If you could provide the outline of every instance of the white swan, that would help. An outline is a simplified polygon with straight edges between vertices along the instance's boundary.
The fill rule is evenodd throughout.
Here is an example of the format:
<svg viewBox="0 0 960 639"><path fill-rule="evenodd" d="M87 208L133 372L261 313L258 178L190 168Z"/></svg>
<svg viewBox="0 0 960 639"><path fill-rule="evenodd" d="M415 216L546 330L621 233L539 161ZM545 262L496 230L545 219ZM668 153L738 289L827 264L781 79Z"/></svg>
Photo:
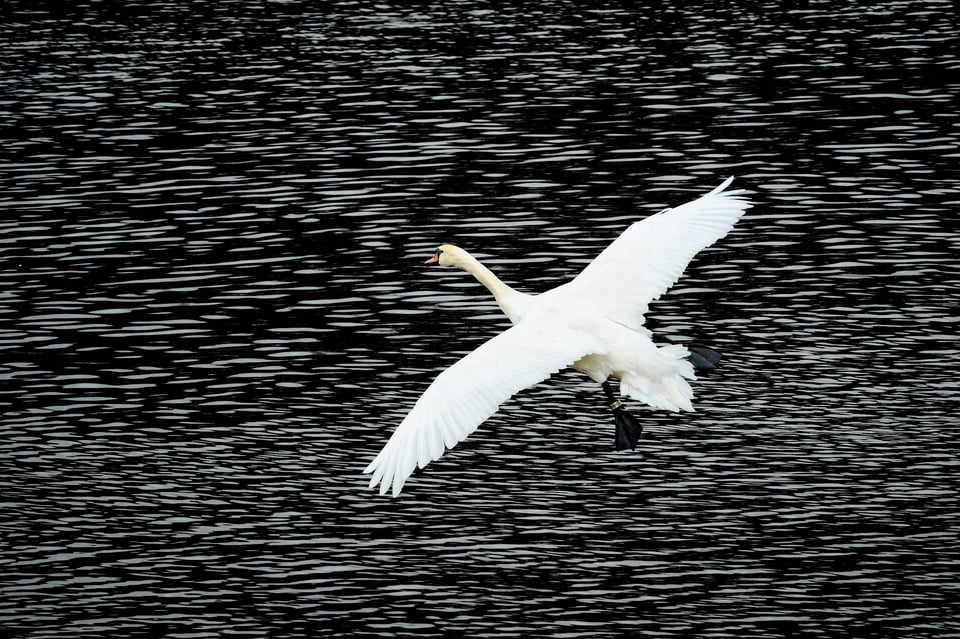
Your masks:
<svg viewBox="0 0 960 639"><path fill-rule="evenodd" d="M615 416L617 449L635 446L642 429L614 397L608 378L620 379L620 392L658 409L692 411L692 391L687 381L695 378L689 350L680 345L656 346L643 324L648 305L672 286L697 252L725 236L750 205L742 190L725 191L732 178L699 199L661 212L632 224L572 281L541 294L532 296L510 288L467 252L450 244L441 245L427 263L458 267L470 273L491 292L514 326L475 349L436 378L364 472L372 474L370 488L380 484L380 495L391 489L396 497L415 468L422 467L462 441L517 391L543 380L570 365L602 384Z"/></svg>

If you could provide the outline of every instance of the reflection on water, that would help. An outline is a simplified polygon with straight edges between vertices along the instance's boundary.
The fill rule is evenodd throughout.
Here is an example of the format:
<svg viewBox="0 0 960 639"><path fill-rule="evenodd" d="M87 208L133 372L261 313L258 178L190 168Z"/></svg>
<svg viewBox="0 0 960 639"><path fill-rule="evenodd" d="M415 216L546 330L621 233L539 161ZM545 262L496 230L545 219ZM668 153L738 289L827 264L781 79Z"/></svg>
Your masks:
<svg viewBox="0 0 960 639"><path fill-rule="evenodd" d="M457 636L946 637L956 635L956 376L957 205L955 104L958 30L947 2L895 3L836 11L814 3L643 11L612 6L489 7L468 1L410 9L360 1L326 11L293 2L254 6L129 3L121 7L6 11L0 244L0 350L3 479L0 621L14 636ZM646 413L646 440L633 455L612 452L613 428L596 388L571 370L520 394L472 437L412 481L399 501L368 494L360 472L435 374L505 325L494 303L464 274L419 267L441 240L462 244L523 290L541 291L568 280L634 219L701 194L732 174L758 204L725 241L698 257L676 289L654 306L650 321L673 340L709 343L725 353L724 367L696 383L697 414Z"/></svg>

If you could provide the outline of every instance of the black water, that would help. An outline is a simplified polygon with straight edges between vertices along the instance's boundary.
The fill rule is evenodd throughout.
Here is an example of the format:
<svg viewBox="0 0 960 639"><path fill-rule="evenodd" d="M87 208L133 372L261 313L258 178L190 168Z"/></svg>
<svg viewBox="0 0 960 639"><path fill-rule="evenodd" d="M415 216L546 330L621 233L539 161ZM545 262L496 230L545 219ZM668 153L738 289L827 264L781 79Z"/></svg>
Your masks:
<svg viewBox="0 0 960 639"><path fill-rule="evenodd" d="M701 3L670 8L614 3L357 2L83 3L59 13L13 4L3 8L0 179L0 490L0 628L15 637L239 636L528 637L959 637L957 294L960 31L950 2L886 2L842 9L820 2ZM701 194L732 174L758 204L727 239L697 258L680 284L651 310L656 329L674 340L706 342L727 354L722 368L696 383L697 414L642 412L646 434L636 453L614 453L612 422L598 389L572 371L520 394L466 442L411 480L397 501L368 492L360 472L436 373L506 325L483 290L464 274L421 267L439 241L459 242L525 291L542 291L571 277L630 221Z"/></svg>

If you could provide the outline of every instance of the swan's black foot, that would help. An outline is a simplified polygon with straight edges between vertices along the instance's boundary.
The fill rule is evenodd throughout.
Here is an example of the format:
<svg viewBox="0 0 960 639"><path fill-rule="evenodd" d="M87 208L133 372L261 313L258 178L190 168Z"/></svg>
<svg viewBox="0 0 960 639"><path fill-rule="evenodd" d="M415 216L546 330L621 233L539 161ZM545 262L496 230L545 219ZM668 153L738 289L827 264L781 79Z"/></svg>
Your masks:
<svg viewBox="0 0 960 639"><path fill-rule="evenodd" d="M713 370L719 365L722 355L715 350L704 346L695 345L691 345L687 347L690 352L689 360L697 370Z"/></svg>
<svg viewBox="0 0 960 639"><path fill-rule="evenodd" d="M641 424L631 415L621 407L613 409L616 424L615 441L617 450L635 449L638 442L642 434L643 428Z"/></svg>
<svg viewBox="0 0 960 639"><path fill-rule="evenodd" d="M603 381L602 386L610 406L613 411L616 425L615 440L617 450L635 449L643 430L642 425L622 407L622 403L616 398L608 381Z"/></svg>

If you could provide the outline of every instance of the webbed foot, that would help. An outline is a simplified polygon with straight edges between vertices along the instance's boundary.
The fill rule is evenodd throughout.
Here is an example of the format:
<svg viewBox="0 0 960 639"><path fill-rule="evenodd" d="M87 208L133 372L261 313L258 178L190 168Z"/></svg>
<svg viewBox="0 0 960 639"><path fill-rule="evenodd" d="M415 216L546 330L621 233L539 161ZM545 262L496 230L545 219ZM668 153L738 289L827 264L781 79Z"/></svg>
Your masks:
<svg viewBox="0 0 960 639"><path fill-rule="evenodd" d="M718 367L722 356L719 352L708 347L696 345L688 345L688 349L690 353L689 360L697 370L703 371L712 370Z"/></svg>
<svg viewBox="0 0 960 639"><path fill-rule="evenodd" d="M631 415L622 408L617 408L613 410L616 424L615 441L617 450L635 449L643 431L642 425Z"/></svg>
<svg viewBox="0 0 960 639"><path fill-rule="evenodd" d="M622 407L622 402L616 398L608 381L603 381L602 386L610 406L613 411L616 425L615 440L617 450L635 449L643 430L642 425Z"/></svg>

